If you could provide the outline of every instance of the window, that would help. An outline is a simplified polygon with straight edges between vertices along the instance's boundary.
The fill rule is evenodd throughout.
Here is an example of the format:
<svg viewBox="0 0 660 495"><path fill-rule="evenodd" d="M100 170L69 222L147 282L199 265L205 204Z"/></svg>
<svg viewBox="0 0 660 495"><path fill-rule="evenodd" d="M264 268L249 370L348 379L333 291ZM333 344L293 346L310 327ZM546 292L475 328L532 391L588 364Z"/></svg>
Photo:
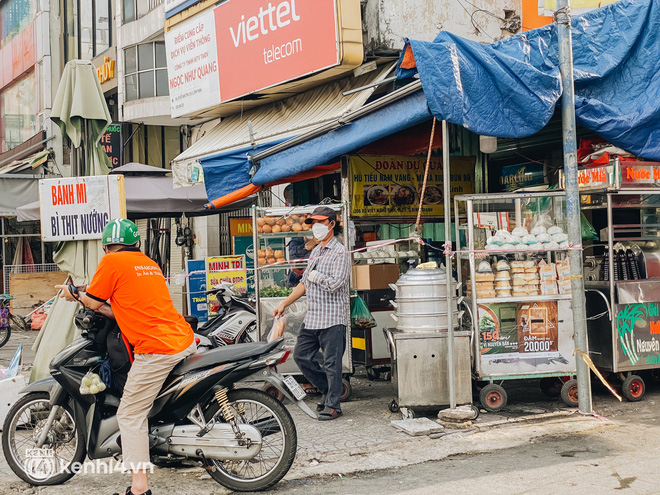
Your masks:
<svg viewBox="0 0 660 495"><path fill-rule="evenodd" d="M34 18L36 11L36 0L10 0L3 3L0 7L0 47L4 47L8 43L18 34L31 23Z"/></svg>
<svg viewBox="0 0 660 495"><path fill-rule="evenodd" d="M2 118L0 122L0 152L5 152L17 146L37 134L36 115L36 97L37 91L34 71L29 74L8 87L0 93L0 114Z"/></svg>
<svg viewBox="0 0 660 495"><path fill-rule="evenodd" d="M165 46L164 42L156 42L143 44L131 47L124 51L125 73L125 101L152 97L169 95Z"/></svg>
<svg viewBox="0 0 660 495"><path fill-rule="evenodd" d="M163 4L163 0L123 0L123 22L126 23L134 21L141 18L157 7Z"/></svg>
<svg viewBox="0 0 660 495"><path fill-rule="evenodd" d="M88 60L97 56L110 47L112 43L111 34L111 15L110 0L67 0L65 13L66 37L65 49L67 50L66 56L67 60L78 58Z"/></svg>

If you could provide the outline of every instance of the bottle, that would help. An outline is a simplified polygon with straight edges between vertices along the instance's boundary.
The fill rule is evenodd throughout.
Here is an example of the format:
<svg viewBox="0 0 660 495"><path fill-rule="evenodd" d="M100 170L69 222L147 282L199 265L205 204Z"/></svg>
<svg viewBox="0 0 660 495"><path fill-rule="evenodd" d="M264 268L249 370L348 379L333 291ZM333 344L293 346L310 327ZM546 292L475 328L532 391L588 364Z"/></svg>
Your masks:
<svg viewBox="0 0 660 495"><path fill-rule="evenodd" d="M620 248L617 253L617 257L619 262L620 277L619 280L627 281L631 279L629 269L629 265L628 265L626 253L624 248Z"/></svg>
<svg viewBox="0 0 660 495"><path fill-rule="evenodd" d="M631 248L628 248L626 252L627 261L629 266L630 278L632 280L639 280L641 279L639 271L638 261L636 257Z"/></svg>
<svg viewBox="0 0 660 495"><path fill-rule="evenodd" d="M618 250L613 249L612 253L613 263L613 270L612 277L614 281L617 281L621 279L621 272L619 263Z"/></svg>
<svg viewBox="0 0 660 495"><path fill-rule="evenodd" d="M602 261L600 269L600 280L603 281L609 281L609 250L605 250L602 259Z"/></svg>

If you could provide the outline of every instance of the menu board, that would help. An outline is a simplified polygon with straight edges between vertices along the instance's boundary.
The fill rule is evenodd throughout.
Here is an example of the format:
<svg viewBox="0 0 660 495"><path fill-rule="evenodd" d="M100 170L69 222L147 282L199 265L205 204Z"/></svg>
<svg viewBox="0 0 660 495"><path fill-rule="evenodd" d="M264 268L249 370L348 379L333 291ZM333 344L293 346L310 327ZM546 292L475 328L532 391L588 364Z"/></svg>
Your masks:
<svg viewBox="0 0 660 495"><path fill-rule="evenodd" d="M350 157L351 203L351 215L357 217L402 217L416 215L418 211L426 164L426 157L402 156L359 155ZM444 194L442 160L438 158L431 158L429 165L429 170L423 202L422 213L425 217L444 215ZM474 192L475 175L475 157L451 157L450 164L451 197L457 194L469 194Z"/></svg>

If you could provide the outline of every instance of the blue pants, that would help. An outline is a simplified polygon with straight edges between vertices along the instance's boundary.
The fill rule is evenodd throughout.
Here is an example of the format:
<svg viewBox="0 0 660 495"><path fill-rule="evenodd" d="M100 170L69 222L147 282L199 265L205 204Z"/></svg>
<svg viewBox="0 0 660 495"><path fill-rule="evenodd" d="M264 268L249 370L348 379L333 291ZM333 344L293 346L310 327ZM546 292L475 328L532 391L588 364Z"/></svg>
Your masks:
<svg viewBox="0 0 660 495"><path fill-rule="evenodd" d="M342 358L346 344L346 326L341 324L324 329L314 330L306 329L303 324L294 351L294 359L301 371L314 387L326 395L325 406L341 411L340 400L342 388ZM323 357L322 363L318 363L317 354L320 349Z"/></svg>

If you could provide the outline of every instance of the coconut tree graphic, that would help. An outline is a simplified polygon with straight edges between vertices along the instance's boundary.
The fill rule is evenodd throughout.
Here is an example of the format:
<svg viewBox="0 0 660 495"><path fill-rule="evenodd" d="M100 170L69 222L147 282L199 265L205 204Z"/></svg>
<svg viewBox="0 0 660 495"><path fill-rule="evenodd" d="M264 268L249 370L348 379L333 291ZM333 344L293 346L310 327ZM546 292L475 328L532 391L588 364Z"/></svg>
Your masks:
<svg viewBox="0 0 660 495"><path fill-rule="evenodd" d="M647 307L643 304L630 304L625 306L617 315L617 327L619 339L625 356L629 358L631 365L635 365L640 358L635 349L634 344L634 329L637 322L645 323L647 316Z"/></svg>

